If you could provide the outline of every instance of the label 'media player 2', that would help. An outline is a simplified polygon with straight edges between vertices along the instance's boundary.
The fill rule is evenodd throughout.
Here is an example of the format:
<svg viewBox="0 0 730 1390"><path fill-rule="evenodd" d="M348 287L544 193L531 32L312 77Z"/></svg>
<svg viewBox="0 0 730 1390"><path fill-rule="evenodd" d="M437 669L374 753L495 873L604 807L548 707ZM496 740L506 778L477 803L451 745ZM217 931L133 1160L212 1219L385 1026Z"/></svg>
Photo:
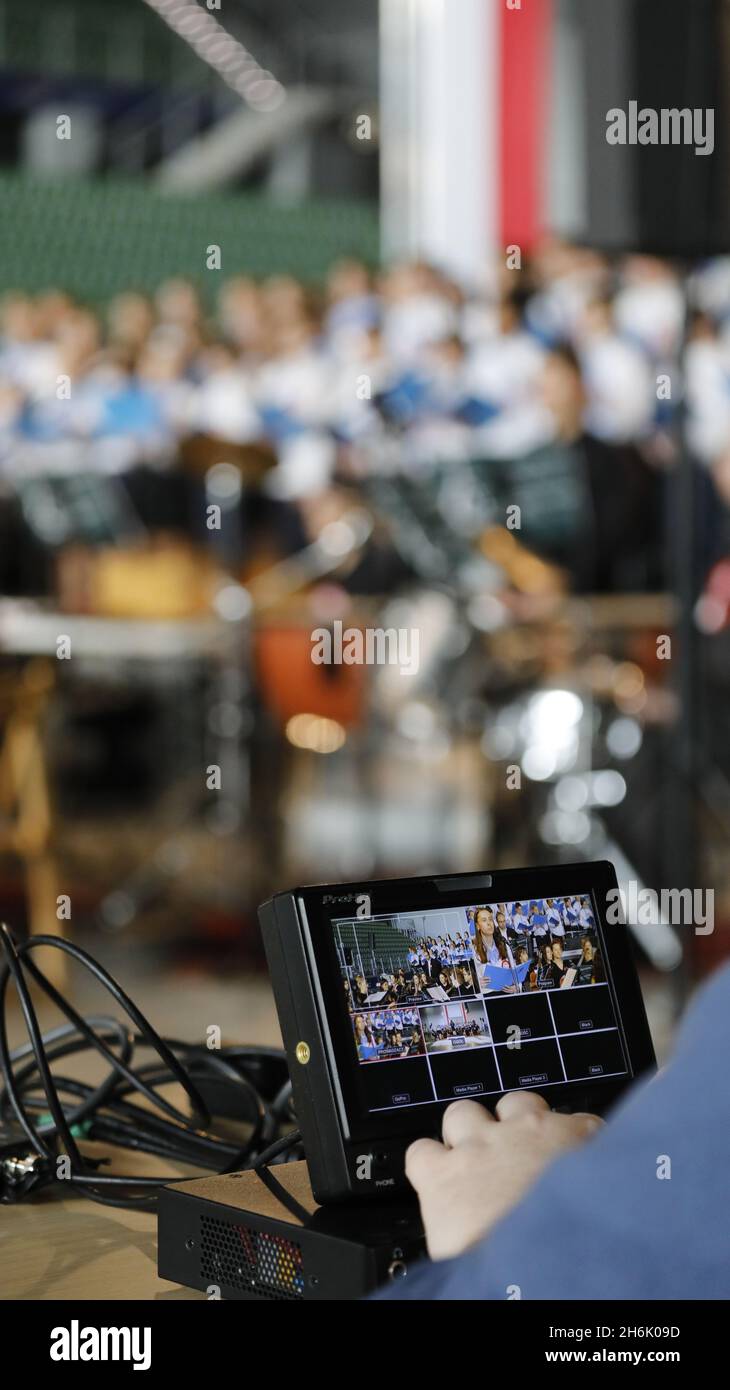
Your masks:
<svg viewBox="0 0 730 1390"><path fill-rule="evenodd" d="M614 922L617 885L613 865L603 862L554 867L298 888L263 903L259 913L313 1191L319 1202L400 1190L406 1185L403 1153L414 1137L439 1134L442 1111L457 1098L472 1098L492 1108L507 1090L535 1089L555 1108L603 1113L634 1077L654 1066L654 1055L626 927Z"/></svg>

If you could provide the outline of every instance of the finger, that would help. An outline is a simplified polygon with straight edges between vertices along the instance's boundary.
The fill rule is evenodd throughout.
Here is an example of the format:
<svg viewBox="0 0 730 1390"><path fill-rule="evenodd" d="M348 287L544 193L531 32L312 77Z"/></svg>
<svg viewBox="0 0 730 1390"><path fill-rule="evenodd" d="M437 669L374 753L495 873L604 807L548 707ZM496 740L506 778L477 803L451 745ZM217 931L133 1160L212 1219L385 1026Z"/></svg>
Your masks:
<svg viewBox="0 0 730 1390"><path fill-rule="evenodd" d="M405 1155L405 1169L407 1177L416 1192L420 1192L423 1186L437 1179L446 1156L446 1151L441 1143L435 1140L427 1138L421 1138L409 1146Z"/></svg>
<svg viewBox="0 0 730 1390"><path fill-rule="evenodd" d="M442 1130L444 1143L450 1149L464 1143L483 1138L484 1134L494 1123L493 1117L483 1106L473 1101L464 1100L456 1102L448 1107L443 1118Z"/></svg>
<svg viewBox="0 0 730 1390"><path fill-rule="evenodd" d="M584 1122L588 1129L597 1131L605 1126L605 1121L600 1117L589 1112L574 1112L573 1118Z"/></svg>
<svg viewBox="0 0 730 1390"><path fill-rule="evenodd" d="M502 1121L521 1118L528 1115L549 1112L550 1107L543 1097L533 1091L526 1091L522 1092L508 1092L500 1100L495 1108L498 1119Z"/></svg>

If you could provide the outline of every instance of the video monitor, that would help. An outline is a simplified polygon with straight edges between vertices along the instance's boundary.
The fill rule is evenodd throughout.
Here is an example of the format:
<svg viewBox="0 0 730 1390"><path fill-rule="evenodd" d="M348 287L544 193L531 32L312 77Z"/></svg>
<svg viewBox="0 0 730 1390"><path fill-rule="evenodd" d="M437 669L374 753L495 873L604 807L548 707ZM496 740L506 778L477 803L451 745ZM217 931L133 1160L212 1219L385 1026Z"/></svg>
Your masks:
<svg viewBox="0 0 730 1390"><path fill-rule="evenodd" d="M604 863L294 890L262 908L262 922L307 1157L319 1172L326 1158L332 1170L319 1190L327 1195L363 1194L364 1186L402 1186L404 1146L416 1135L438 1133L441 1113L450 1102L468 1097L491 1107L508 1090L537 1089L553 1107L603 1111L635 1075L653 1065L653 1054L626 928L605 908L617 886L612 866ZM310 1106L316 1119L307 1133Z"/></svg>

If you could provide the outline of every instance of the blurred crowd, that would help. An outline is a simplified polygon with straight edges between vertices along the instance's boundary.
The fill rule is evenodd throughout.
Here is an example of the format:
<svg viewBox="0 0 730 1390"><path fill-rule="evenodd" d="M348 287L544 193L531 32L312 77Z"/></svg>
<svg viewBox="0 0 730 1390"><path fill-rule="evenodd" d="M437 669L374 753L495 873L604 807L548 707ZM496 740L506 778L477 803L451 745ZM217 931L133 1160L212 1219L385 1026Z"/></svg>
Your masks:
<svg viewBox="0 0 730 1390"><path fill-rule="evenodd" d="M309 288L286 274L257 283L243 276L222 281L211 310L189 280L169 280L151 296L129 289L100 310L75 301L60 288L37 294L7 293L0 306L0 485L7 493L27 478L84 474L123 476L140 467L162 473L176 470L182 440L201 434L239 446L264 444L273 462L263 481L263 493L297 510L345 478L350 488L376 471L393 468L417 478L432 465L526 456L554 443L582 441L594 511L603 517L603 573L591 573L584 588L647 587L657 583L662 479L677 457L677 410L684 399L689 442L716 512L724 516L730 497L730 258L710 262L693 277L687 314L686 285L669 263L638 255L611 262L597 253L552 240L520 269L501 269L490 293L469 294L435 267L414 262L374 272L354 258L336 263L322 288ZM621 543L644 551L642 564L617 577L610 559ZM708 553L726 554L725 539L713 534ZM684 351L685 387L678 367Z"/></svg>

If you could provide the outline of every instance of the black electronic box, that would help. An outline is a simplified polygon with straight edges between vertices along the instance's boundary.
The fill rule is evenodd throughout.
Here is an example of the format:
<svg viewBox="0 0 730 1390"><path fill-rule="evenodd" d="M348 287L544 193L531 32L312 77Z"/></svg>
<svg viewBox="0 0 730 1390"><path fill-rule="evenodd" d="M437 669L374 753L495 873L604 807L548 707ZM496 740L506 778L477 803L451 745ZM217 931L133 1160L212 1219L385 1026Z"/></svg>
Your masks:
<svg viewBox="0 0 730 1390"><path fill-rule="evenodd" d="M305 1161L276 1165L274 1177L251 1170L190 1180L163 1189L158 1196L158 1272L161 1278L196 1288L212 1299L293 1302L309 1300L353 1300L367 1295L381 1286L406 1279L415 1262L426 1255L423 1230L415 1202L401 1205L390 1203L319 1207L313 1198Z"/></svg>

